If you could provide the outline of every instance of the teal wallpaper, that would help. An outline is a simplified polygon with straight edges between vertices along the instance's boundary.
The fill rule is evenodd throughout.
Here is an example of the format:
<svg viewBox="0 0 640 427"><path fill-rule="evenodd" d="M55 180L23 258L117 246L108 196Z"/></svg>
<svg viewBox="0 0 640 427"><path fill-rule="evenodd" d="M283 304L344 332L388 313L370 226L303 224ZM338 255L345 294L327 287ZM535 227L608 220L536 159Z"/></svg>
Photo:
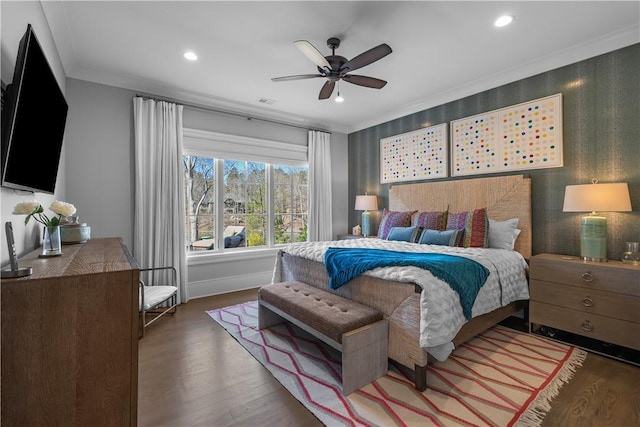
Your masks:
<svg viewBox="0 0 640 427"><path fill-rule="evenodd" d="M625 241L640 241L640 43L631 46L537 75L356 132L349 135L349 227L360 223L360 212L353 210L355 195L367 193L378 195L379 209L388 206L388 184L380 184L379 153L379 140L383 138L485 112L559 93L563 93L564 167L524 171L532 177L533 254L547 252L579 256L580 213L563 213L562 208L565 185L589 183L593 177L602 182L628 182L633 212L603 214L608 218L608 258L619 259ZM380 212L372 216L372 226L377 228Z"/></svg>

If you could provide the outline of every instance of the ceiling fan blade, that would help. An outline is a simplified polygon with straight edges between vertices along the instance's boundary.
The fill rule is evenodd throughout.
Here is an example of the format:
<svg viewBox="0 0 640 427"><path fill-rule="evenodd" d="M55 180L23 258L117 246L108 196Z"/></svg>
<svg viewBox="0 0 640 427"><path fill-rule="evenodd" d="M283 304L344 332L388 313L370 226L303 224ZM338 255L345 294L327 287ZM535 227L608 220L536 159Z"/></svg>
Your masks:
<svg viewBox="0 0 640 427"><path fill-rule="evenodd" d="M331 69L331 66L325 57L309 42L305 40L299 40L294 42L294 44L302 53L319 67L322 68Z"/></svg>
<svg viewBox="0 0 640 427"><path fill-rule="evenodd" d="M320 77L325 77L324 75L320 74L305 74L303 75L297 75L287 76L272 78L271 80L274 82L286 81L297 80L313 78Z"/></svg>
<svg viewBox="0 0 640 427"><path fill-rule="evenodd" d="M343 64L340 68L340 72L344 73L356 70L372 63L384 57L392 52L392 50L388 45L383 43L355 57Z"/></svg>
<svg viewBox="0 0 640 427"><path fill-rule="evenodd" d="M341 78L346 82L365 87L372 88L380 89L384 87L387 83L386 81L379 79L366 76L356 75L352 75L348 74Z"/></svg>
<svg viewBox="0 0 640 427"><path fill-rule="evenodd" d="M331 95L333 91L335 86L335 82L331 81L327 81L323 86L319 94L319 100L328 99Z"/></svg>

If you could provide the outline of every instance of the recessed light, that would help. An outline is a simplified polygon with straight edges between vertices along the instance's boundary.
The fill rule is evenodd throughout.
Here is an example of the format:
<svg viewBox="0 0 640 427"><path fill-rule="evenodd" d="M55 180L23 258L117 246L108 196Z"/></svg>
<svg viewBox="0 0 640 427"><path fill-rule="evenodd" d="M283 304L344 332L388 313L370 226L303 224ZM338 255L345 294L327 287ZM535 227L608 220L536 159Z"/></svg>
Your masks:
<svg viewBox="0 0 640 427"><path fill-rule="evenodd" d="M493 24L497 27L503 27L510 24L514 19L514 16L508 15L504 15L500 17Z"/></svg>
<svg viewBox="0 0 640 427"><path fill-rule="evenodd" d="M198 57L195 53L191 51L188 51L184 53L184 56L187 60L194 61L198 59Z"/></svg>

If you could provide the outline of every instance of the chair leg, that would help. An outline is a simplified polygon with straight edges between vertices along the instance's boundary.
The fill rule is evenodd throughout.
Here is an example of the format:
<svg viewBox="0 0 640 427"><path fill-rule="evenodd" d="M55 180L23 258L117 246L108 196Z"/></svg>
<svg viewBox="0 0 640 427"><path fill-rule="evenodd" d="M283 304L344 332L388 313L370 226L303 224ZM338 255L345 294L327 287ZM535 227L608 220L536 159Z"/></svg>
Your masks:
<svg viewBox="0 0 640 427"><path fill-rule="evenodd" d="M146 327L150 325L160 318L166 315L174 315L177 311L177 297L175 295L166 301L169 303L169 307L158 307L153 309L142 311L143 319L143 323L142 336L144 336L145 331ZM153 318L147 323L146 318L147 313L153 315Z"/></svg>

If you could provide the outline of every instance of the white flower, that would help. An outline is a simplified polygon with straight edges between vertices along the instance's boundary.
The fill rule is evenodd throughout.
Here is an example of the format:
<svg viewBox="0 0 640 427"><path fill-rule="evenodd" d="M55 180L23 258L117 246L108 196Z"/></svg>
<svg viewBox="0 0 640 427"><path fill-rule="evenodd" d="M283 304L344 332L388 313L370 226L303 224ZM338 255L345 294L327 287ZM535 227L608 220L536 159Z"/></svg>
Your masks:
<svg viewBox="0 0 640 427"><path fill-rule="evenodd" d="M59 201L53 201L50 206L49 209L55 213L62 216L72 216L76 212L76 208L71 204Z"/></svg>
<svg viewBox="0 0 640 427"><path fill-rule="evenodd" d="M14 208L13 215L28 215L34 212L41 204L36 200L29 200L27 201L18 203Z"/></svg>
<svg viewBox="0 0 640 427"><path fill-rule="evenodd" d="M76 208L71 204L59 201L55 201L50 205L50 209L59 216L50 218L44 213L44 209L38 201L34 200L24 202L18 203L14 208L13 214L22 214L26 215L24 223L27 224L32 217L38 222L49 228L59 226L62 216L71 216L76 212Z"/></svg>

